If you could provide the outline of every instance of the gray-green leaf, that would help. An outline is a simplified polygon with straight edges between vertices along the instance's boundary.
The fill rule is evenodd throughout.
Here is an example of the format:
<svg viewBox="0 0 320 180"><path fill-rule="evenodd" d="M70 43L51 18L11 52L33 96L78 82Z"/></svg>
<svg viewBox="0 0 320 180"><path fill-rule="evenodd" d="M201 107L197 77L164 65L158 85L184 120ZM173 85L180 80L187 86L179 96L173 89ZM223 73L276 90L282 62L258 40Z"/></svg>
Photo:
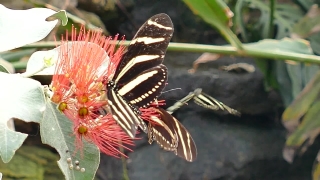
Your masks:
<svg viewBox="0 0 320 180"><path fill-rule="evenodd" d="M9 74L0 72L0 81L1 85L0 92L0 97L1 101L0 106L0 151L1 157L4 162L9 162L13 156L15 152L21 145L27 136L28 135L17 132L8 129L7 125L7 121L12 118L17 118L23 120L27 122L33 121L34 122L39 122L42 117L42 113L44 109L44 99L43 92L41 84L37 81L30 79L22 77L16 74Z"/></svg>
<svg viewBox="0 0 320 180"><path fill-rule="evenodd" d="M73 129L72 122L56 109L56 105L49 102L46 104L46 108L43 119L41 122L40 130L42 141L43 143L48 144L56 149L60 155L61 159L57 162L60 168L65 176L67 180L89 180L94 178L95 174L100 162L100 153L98 149L95 145L83 140L83 145L81 149L76 149L75 142L75 137L73 133ZM80 167L85 168L85 172L81 172L75 169L74 161L76 160L80 161ZM72 158L74 168L70 170L70 165L67 161L67 158ZM80 153L83 152L83 154Z"/></svg>

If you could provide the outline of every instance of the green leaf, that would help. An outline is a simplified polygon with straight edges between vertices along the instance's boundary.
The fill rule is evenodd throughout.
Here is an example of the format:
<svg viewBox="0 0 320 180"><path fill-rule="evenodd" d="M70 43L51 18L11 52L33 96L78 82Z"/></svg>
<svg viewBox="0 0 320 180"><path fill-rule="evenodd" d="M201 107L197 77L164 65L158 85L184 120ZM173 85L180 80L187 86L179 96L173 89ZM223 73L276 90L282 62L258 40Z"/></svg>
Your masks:
<svg viewBox="0 0 320 180"><path fill-rule="evenodd" d="M308 64L304 63L305 64L302 64L303 81L303 87L305 87L316 74L318 71L319 73L319 66L315 65Z"/></svg>
<svg viewBox="0 0 320 180"><path fill-rule="evenodd" d="M315 33L317 34L314 34L307 38L310 42L310 44L314 52L319 55L320 53L320 42L319 44L320 40L320 33Z"/></svg>
<svg viewBox="0 0 320 180"><path fill-rule="evenodd" d="M46 104L46 109L44 113L44 117L41 122L40 130L42 142L51 146L55 148L58 152L61 158L58 162L60 168L65 176L67 180L89 180L94 178L95 174L100 162L100 153L97 147L93 144L83 140L83 145L81 149L77 149L75 144L76 140L73 130L72 122L68 119L62 113L58 111L55 104L48 102ZM69 165L66 158L72 158L72 163L76 160L80 161L80 167L85 168L85 172L81 172L75 169L75 164L73 169L69 169L70 163Z"/></svg>
<svg viewBox="0 0 320 180"><path fill-rule="evenodd" d="M53 21L59 19L57 20L61 20L63 26L67 25L68 21L68 19L67 14L65 10L61 10L56 13L46 18L47 21Z"/></svg>
<svg viewBox="0 0 320 180"><path fill-rule="evenodd" d="M277 27L276 39L280 39L288 36L288 32L289 34L292 30L293 25L302 17L304 13L303 12L299 7L292 4L277 4L276 6L275 15L274 13L275 18L274 22ZM261 19L260 23L262 23L265 29L267 26L263 20Z"/></svg>
<svg viewBox="0 0 320 180"><path fill-rule="evenodd" d="M294 99L292 92L292 83L289 74L287 70L287 64L283 61L275 61L277 62L273 62L276 75L276 77L278 84L279 91L281 95L283 102L285 106L286 107L290 105Z"/></svg>
<svg viewBox="0 0 320 180"><path fill-rule="evenodd" d="M289 88L291 89L286 89L289 91L284 91L286 97L289 93L292 97L291 101L290 101L284 105L288 106L292 101L292 100L297 98L303 89L310 81L319 70L319 66L315 65L308 65L304 63L294 63L290 64L285 64L285 68L282 70L288 72L288 77L287 77L291 83L291 87L285 87L288 85L286 84L281 84L281 88ZM277 77L280 78L282 77Z"/></svg>
<svg viewBox="0 0 320 180"><path fill-rule="evenodd" d="M307 39L310 40L311 46L316 53L320 54L319 46L320 46L319 40L320 38L320 10L316 4L315 6L311 6L311 7L304 17L299 20L293 27L291 36L297 38Z"/></svg>
<svg viewBox="0 0 320 180"><path fill-rule="evenodd" d="M303 76L302 72L301 65L300 63L295 63L293 64L286 64L287 72L288 70L289 77L291 80L292 85L291 88L292 89L291 91L294 99L298 94L299 94L304 86L303 81Z"/></svg>
<svg viewBox="0 0 320 180"><path fill-rule="evenodd" d="M245 22L243 16L244 18L243 12L246 12L248 15L248 12L243 10L245 5L247 5L245 0L238 0L235 6L235 26L239 28L242 38L244 41L245 42L250 42L247 31L245 26L247 23Z"/></svg>
<svg viewBox="0 0 320 180"><path fill-rule="evenodd" d="M278 89L278 84L276 74L274 71L273 64L276 63L276 62L265 59L259 58L255 58L255 62L258 68L260 69L264 76L265 88L268 92L271 89Z"/></svg>
<svg viewBox="0 0 320 180"><path fill-rule="evenodd" d="M310 65L303 63L299 63L293 62L295 63L275 62L275 70L277 75L276 77L278 81L279 86L278 86L283 99L286 107L293 101L312 78L318 71L319 67L316 65ZM269 44L274 51L290 52L313 55L313 52L308 42L302 39L297 39L283 38L278 44L277 41L267 43L263 45L259 45L253 48L264 48L267 50L271 49L265 46ZM267 39L262 41L268 41Z"/></svg>
<svg viewBox="0 0 320 180"><path fill-rule="evenodd" d="M1 41L0 46L0 52L16 48L34 42L38 41L42 39L48 35L58 22L57 20L48 22L45 19L57 12L50 9L42 8L34 8L26 10L12 10L7 8L0 4L0 37Z"/></svg>
<svg viewBox="0 0 320 180"><path fill-rule="evenodd" d="M308 42L302 39L294 39L288 38L284 38L280 40L267 39L261 40L255 43L250 43L246 44L246 50L250 51L255 49L260 50L258 49L263 49L265 53L266 52L272 51L273 52L287 52L299 54L313 54L312 50Z"/></svg>
<svg viewBox="0 0 320 180"><path fill-rule="evenodd" d="M293 132L297 127L299 125L299 121L302 116L307 112L318 96L320 89L320 71L318 71L318 72L313 78L305 87L302 91L292 103L287 107L282 115L282 121L284 125L289 131L289 132Z"/></svg>
<svg viewBox="0 0 320 180"><path fill-rule="evenodd" d="M21 133L10 130L7 126L7 121L12 118L17 118L23 120L27 122L33 121L34 122L39 122L42 118L42 113L45 107L44 100L43 92L41 84L37 81L27 78L23 78L19 75L2 73L0 71L0 80L1 84L0 93L0 97L1 101L0 106L0 153L1 157L4 162L9 162L13 156L15 152L21 145L27 136L26 134Z"/></svg>
<svg viewBox="0 0 320 180"><path fill-rule="evenodd" d="M230 10L228 6L226 5L224 1L220 0L214 0L216 1L210 0L206 0L206 2L209 6L211 9L211 11L215 13L219 19L219 21L223 24L228 26L229 28L232 24L232 20L233 14Z"/></svg>
<svg viewBox="0 0 320 180"><path fill-rule="evenodd" d="M230 43L232 45L239 49L242 49L242 45L240 41L235 34L231 31L230 27L232 22L231 21L233 14L227 6L222 0L200 0L202 1L196 0L183 0L189 7L193 12L194 14L198 15L206 22L212 26L218 29L220 32Z"/></svg>
<svg viewBox="0 0 320 180"><path fill-rule="evenodd" d="M16 132L12 130L7 127L7 122L5 122L1 121L0 126L0 132L1 130L0 137L0 144L1 142L0 149L0 153L2 160L4 163L8 163L11 160L15 153L23 143L27 136L27 134Z"/></svg>
<svg viewBox="0 0 320 180"><path fill-rule="evenodd" d="M317 2L315 1L317 0L297 0L298 3L302 6L303 6L304 9L308 9Z"/></svg>
<svg viewBox="0 0 320 180"><path fill-rule="evenodd" d="M267 79L269 83L274 85L271 87L275 87L276 83L272 83L273 75L275 73L278 83L278 87L283 98L284 102L286 106L290 104L296 97L319 69L319 67L315 65L307 65L303 63L299 63L289 64L282 62L271 62L275 66L270 65L264 69L262 69L265 75L267 75L266 79ZM313 53L308 42L301 39L296 39L284 38L280 40L274 40L268 39L262 40L256 43L250 43L245 45L245 49L250 53L254 50L260 51L262 48L264 52L277 53L296 53L298 57L303 54L312 55ZM258 67L264 67L268 65L268 64L261 62L257 60ZM269 70L274 68L274 72Z"/></svg>
<svg viewBox="0 0 320 180"><path fill-rule="evenodd" d="M236 18L235 24L238 26L246 41L249 41L247 29L252 28L252 26L256 33L260 33L261 39L269 38L270 6L269 4L263 1L251 0L238 0L236 6L235 10ZM274 25L277 25L276 39L280 39L289 36L293 26L302 16L303 18L303 13L299 7L292 4L286 4L276 3L274 11ZM260 10L261 14L257 22L250 23L245 23L243 19L243 10L247 8ZM254 20L256 19L252 18L254 22Z"/></svg>
<svg viewBox="0 0 320 180"><path fill-rule="evenodd" d="M301 123L295 131L290 135L286 141L285 147L283 152L284 156L287 161L292 162L293 158L293 156L297 154L298 153L298 149L300 149L299 153L301 154L305 152L310 145L312 145L315 139L318 135L320 132L320 120L319 122L320 114L320 101L316 101L310 108L305 115Z"/></svg>
<svg viewBox="0 0 320 180"><path fill-rule="evenodd" d="M291 88L292 90L291 91L294 99L298 96L303 89L313 77L319 70L319 66L315 65L307 65L303 63L294 63L292 64L286 64L286 68L288 72L290 80L291 80L292 84Z"/></svg>
<svg viewBox="0 0 320 180"><path fill-rule="evenodd" d="M4 66L0 64L0 72L9 73L9 72Z"/></svg>
<svg viewBox="0 0 320 180"><path fill-rule="evenodd" d="M292 36L298 37L303 39L308 37L312 34L319 32L319 28L317 28L317 32L314 28L319 26L320 24L320 8L319 10L318 6L312 6L303 18L302 18L293 26L292 31Z"/></svg>

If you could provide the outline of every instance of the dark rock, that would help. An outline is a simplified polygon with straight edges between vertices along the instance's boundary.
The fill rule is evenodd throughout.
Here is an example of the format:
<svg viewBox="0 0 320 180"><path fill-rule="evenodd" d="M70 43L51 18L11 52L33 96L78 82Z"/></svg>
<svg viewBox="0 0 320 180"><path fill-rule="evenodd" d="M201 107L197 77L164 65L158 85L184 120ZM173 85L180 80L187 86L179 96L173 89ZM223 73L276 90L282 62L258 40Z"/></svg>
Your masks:
<svg viewBox="0 0 320 180"><path fill-rule="evenodd" d="M119 26L124 22L125 22L127 19L129 23L131 19L131 15L127 12L134 6L134 1L132 0L110 1L112 0L95 1L79 0L77 8L82 9L86 11L93 12L98 15L103 22L108 32L109 32L113 35L120 33L122 35L123 35L119 30Z"/></svg>
<svg viewBox="0 0 320 180"><path fill-rule="evenodd" d="M116 158L108 156L104 154L101 154L100 166L96 174L96 178L98 179L105 180L113 180L122 179L123 175L123 167L124 169L121 159Z"/></svg>
<svg viewBox="0 0 320 180"><path fill-rule="evenodd" d="M178 0L165 1L151 0L134 0L133 4L127 3L123 0L118 2L124 6L121 8L118 7L118 11L120 15L118 19L113 18L111 17L116 17L115 15L111 16L101 15L103 20L104 21L109 32L114 33L118 33L126 35L126 39L132 39L135 34L141 25L149 18L154 15L158 13L164 13L168 14L171 18L174 24L175 32L173 37L173 41L178 42L198 43L209 44L224 44L227 42L223 40L217 30L213 28L198 17L194 15L186 5L182 1Z"/></svg>
<svg viewBox="0 0 320 180"><path fill-rule="evenodd" d="M201 111L191 111L187 112L177 112L176 117L181 120L192 135L197 145L198 151L198 157L196 161L191 163L185 161L175 156L173 153L165 152L155 145L141 148L130 155L132 163L128 164L130 179L132 180L150 176L150 179L158 180L171 179L188 179L192 180L197 179L232 179L238 177L238 174L245 174L246 179L256 173L258 178L260 173L254 172L250 172L257 164L243 172L244 168L249 166L255 162L260 162L262 165L265 161L274 159L280 161L285 165L286 163L282 158L281 150L284 142L284 135L280 128L276 130L269 128L261 127L259 128L242 125L241 120L236 121L224 120L214 115L214 113ZM269 169L274 165L269 163L258 169L261 173L265 173L264 168Z"/></svg>
<svg viewBox="0 0 320 180"><path fill-rule="evenodd" d="M169 77L167 91L159 98L167 101L168 107L195 89L202 88L204 92L232 107L245 113L240 118L230 115L222 116L211 110L202 108L191 102L177 110L174 114L190 132L198 148L198 156L195 162L190 163L176 156L171 152L164 152L157 144L149 145L146 136L142 134L143 139L136 142L136 146L133 153L128 153L130 158L127 162L128 175L131 180L149 179L156 180L195 180L199 179L220 180L270 180L290 180L294 179L305 180L310 179L312 164L319 147L315 148L296 160L293 165L287 163L282 156L282 151L285 141L286 131L276 119L275 104L282 103L278 93L264 91L262 72L258 69L253 73L231 73L217 69L221 66L239 62L253 63L253 59L239 58L222 58L216 61L200 65L195 75L188 73L192 63L200 54L184 53L168 53L165 62L169 70ZM102 166L105 172L114 171L116 166L121 173L121 168L117 165L110 168L114 161L108 160L108 167ZM118 177L113 178L122 180L123 174L118 173ZM179 90L171 90L176 88L182 88Z"/></svg>
<svg viewBox="0 0 320 180"><path fill-rule="evenodd" d="M191 111L177 111L175 115L184 125L192 135L197 145L198 151L198 159L194 162L190 163L176 156L171 152L166 152L159 148L156 144L150 145L143 145L140 141L140 144L133 153L129 153L130 159L127 160L128 175L131 180L149 179L156 180L195 180L199 179L222 180L247 180L251 179L268 180L305 180L310 179L312 163L319 147L319 145L301 157L292 165L285 162L282 156L282 148L285 141L285 132L283 128L263 116L248 116L242 117L247 120L244 122L239 118L228 116L221 117L210 111L202 109ZM109 166L115 162L109 159L107 170L105 166L101 167L106 173L111 172L117 167L120 172L123 170L118 166ZM122 174L113 179L122 179ZM142 140L146 142L146 138ZM302 163L305 166L301 167Z"/></svg>
<svg viewBox="0 0 320 180"><path fill-rule="evenodd" d="M271 112L275 112L278 104L281 104L281 97L274 91L266 92L263 82L263 75L260 70L256 67L256 71L252 73L232 73L218 69L219 67L236 63L243 62L252 64L255 62L251 59L241 58L233 58L223 57L218 60L199 65L198 70L193 74L188 73L188 69L190 69L194 60L200 56L200 54L184 53L168 53L165 63L168 67L169 71L169 77L168 84L165 90L172 90L172 91L164 93L162 98L163 98L171 105L176 101L182 98L197 88L202 88L203 92L210 95L225 104L245 114L261 114ZM172 89L181 88L181 90L173 90Z"/></svg>

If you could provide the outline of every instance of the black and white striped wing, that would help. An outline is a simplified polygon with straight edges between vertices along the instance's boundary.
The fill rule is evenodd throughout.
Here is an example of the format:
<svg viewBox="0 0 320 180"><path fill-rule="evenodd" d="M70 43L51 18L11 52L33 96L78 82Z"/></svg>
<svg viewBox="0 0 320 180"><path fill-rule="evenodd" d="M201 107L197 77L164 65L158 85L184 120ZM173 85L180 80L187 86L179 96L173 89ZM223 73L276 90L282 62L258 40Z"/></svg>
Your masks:
<svg viewBox="0 0 320 180"><path fill-rule="evenodd" d="M196 146L190 134L184 126L175 118L165 110L161 108L157 108L161 116L159 121L162 121L163 127L157 126L156 125L152 127L152 130L157 132L158 134L159 135L155 136L157 143L166 150L168 149L164 148L164 146L168 148L168 144L170 144L169 148L177 146L176 147L175 149L169 149L169 151L174 151L176 155L190 162L194 161L196 159L197 155L197 151ZM173 139L176 135L178 138L177 142L175 139L168 140L169 138L170 137L166 134L173 134ZM166 141L162 140L166 138ZM173 143L169 143L167 142L175 142ZM173 144L176 143L178 144Z"/></svg>
<svg viewBox="0 0 320 180"><path fill-rule="evenodd" d="M130 102L138 107L142 107L147 105L159 96L164 87L167 80L167 69L162 63L166 53L168 45L171 39L173 32L173 25L169 16L165 14L157 14L145 22L140 28L132 40L128 47L128 51L124 55L118 66L112 81L114 82L119 90L121 95ZM130 92L127 90L130 89Z"/></svg>
<svg viewBox="0 0 320 180"><path fill-rule="evenodd" d="M174 121L176 130L177 135L178 133L178 138L179 138L177 150L176 149L175 154L185 159L190 162L194 161L196 159L197 155L197 151L196 146L191 135L187 130L178 120L173 117L172 117Z"/></svg>
<svg viewBox="0 0 320 180"><path fill-rule="evenodd" d="M155 15L145 22L140 28L130 43L127 50L118 66L114 76L113 81L119 84L125 83L131 80L132 77L135 77L142 72L148 69L156 66L162 63L169 43L173 34L173 25L171 20L169 16L163 13Z"/></svg>
<svg viewBox="0 0 320 180"><path fill-rule="evenodd" d="M219 101L209 95L202 92L201 93L194 97L194 102L199 105L205 108L207 108L213 110L225 110L231 114L235 115L240 116L240 112L239 112L236 110L231 108Z"/></svg>
<svg viewBox="0 0 320 180"><path fill-rule="evenodd" d="M118 65L112 80L108 82L107 89L107 96L109 104L113 117L130 137L134 137L133 132L133 126L139 126L143 131L147 132L147 125L138 117L136 112L139 112L138 108L146 106L158 97L165 86L167 79L167 68L162 64L166 51L168 45L173 33L173 25L169 16L165 14L157 14L149 19L142 25L129 45L127 50L120 61Z"/></svg>
<svg viewBox="0 0 320 180"><path fill-rule="evenodd" d="M161 94L161 92L165 86L167 81L167 67L161 64L157 66L144 71L135 77L129 82L125 83L123 86L118 89L119 94L123 97L129 102L133 105L140 107L144 107L148 105L149 105L149 102L153 102L158 96L154 96L160 94Z"/></svg>
<svg viewBox="0 0 320 180"><path fill-rule="evenodd" d="M139 111L133 107L122 98L118 93L113 90L109 90L108 93L108 105L111 111L112 116L117 122L122 129L126 132L129 137L134 138L136 133L137 127L141 127L145 132L147 128L146 125L143 121L139 116Z"/></svg>
<svg viewBox="0 0 320 180"><path fill-rule="evenodd" d="M148 123L148 141L150 144L154 141L156 141L158 145L162 148L167 151L176 151L178 144L178 140L179 142L178 136L173 128L171 123L167 125L162 120L157 117L153 116L155 117L151 117L153 121L157 123L157 124Z"/></svg>

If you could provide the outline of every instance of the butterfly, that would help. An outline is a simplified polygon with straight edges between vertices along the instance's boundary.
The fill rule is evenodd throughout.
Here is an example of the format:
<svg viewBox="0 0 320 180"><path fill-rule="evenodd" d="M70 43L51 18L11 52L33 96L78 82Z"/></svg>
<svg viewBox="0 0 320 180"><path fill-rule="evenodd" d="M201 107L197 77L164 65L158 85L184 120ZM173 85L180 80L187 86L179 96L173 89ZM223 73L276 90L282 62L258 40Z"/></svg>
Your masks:
<svg viewBox="0 0 320 180"><path fill-rule="evenodd" d="M137 127L139 127L145 132L147 132L147 125L140 117L140 107L146 107L158 97L165 86L167 81L167 68L162 63L164 59L168 45L171 39L174 30L172 22L169 16L163 13L152 16L142 25L130 43L127 49L119 63L111 80L108 81L107 86L107 93L108 105L111 112L112 116L117 122L127 135L133 138L135 137Z"/></svg>

